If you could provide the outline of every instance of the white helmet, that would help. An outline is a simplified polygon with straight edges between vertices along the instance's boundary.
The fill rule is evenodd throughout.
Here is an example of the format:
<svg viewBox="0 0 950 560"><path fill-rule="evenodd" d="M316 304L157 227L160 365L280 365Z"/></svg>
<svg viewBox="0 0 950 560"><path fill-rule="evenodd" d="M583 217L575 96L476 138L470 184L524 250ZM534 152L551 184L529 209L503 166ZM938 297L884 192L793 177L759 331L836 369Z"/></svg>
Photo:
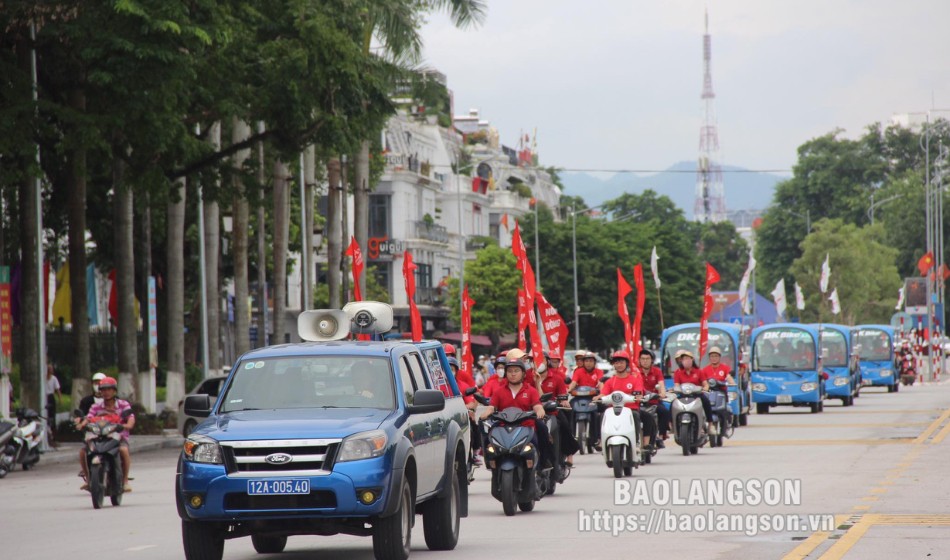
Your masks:
<svg viewBox="0 0 950 560"><path fill-rule="evenodd" d="M104 373L100 372L97 372L92 376L92 380L94 384L99 384L97 383L106 377L107 377Z"/></svg>

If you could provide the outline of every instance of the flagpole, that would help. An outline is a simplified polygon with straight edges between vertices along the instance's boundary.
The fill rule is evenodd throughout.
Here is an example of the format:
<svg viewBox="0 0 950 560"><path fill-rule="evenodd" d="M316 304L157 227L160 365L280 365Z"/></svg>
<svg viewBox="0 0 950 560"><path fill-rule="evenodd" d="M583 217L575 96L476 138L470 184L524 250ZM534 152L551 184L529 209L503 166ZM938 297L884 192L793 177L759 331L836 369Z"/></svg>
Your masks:
<svg viewBox="0 0 950 560"><path fill-rule="evenodd" d="M661 288L657 287L658 303L659 314L661 323L661 331L665 330L663 314L662 305L662 301L660 293L660 289Z"/></svg>

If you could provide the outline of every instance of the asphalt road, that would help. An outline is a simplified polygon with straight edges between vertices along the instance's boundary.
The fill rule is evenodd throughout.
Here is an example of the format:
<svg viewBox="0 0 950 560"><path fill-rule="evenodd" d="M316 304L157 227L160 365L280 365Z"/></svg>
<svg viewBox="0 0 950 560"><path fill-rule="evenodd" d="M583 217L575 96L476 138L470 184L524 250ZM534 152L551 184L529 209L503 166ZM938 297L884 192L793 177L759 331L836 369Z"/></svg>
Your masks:
<svg viewBox="0 0 950 560"><path fill-rule="evenodd" d="M754 415L722 449L701 449L698 455L684 458L673 444L630 478L629 493L619 490L600 456L578 456L575 470L565 485L537 504L535 511L507 518L489 492L487 471L479 470L472 488L470 516L462 521L461 540L455 552L432 553L425 549L420 517L413 534L413 557L474 559L596 556L619 559L639 556L689 558L808 558L889 559L946 558L950 549L950 488L945 475L950 455L950 384L907 387L895 395L868 389L852 408L828 402L822 414L809 414L806 409L779 409L767 415ZM105 552L127 559L181 559L180 526L173 501L173 481L177 450L165 449L133 455L133 493L126 495L122 506L93 511L88 494L79 491L78 465L41 463L33 472L14 471L0 482L0 536L7 559L91 558ZM259 556L246 538L226 542L225 559L278 558L297 560L307 558L372 559L371 540L337 535L333 537L291 537L284 554ZM730 503L729 483L751 491L758 480L764 489L787 488L776 505L752 504L754 491L743 494L744 503ZM689 494L695 484L722 480L724 496ZM664 501L663 490L673 491L677 483L683 503ZM707 530L706 524L725 522L737 530ZM789 531L790 515L806 525ZM825 527L807 525L822 522L822 516L835 516ZM604 511L612 526L604 526Z"/></svg>

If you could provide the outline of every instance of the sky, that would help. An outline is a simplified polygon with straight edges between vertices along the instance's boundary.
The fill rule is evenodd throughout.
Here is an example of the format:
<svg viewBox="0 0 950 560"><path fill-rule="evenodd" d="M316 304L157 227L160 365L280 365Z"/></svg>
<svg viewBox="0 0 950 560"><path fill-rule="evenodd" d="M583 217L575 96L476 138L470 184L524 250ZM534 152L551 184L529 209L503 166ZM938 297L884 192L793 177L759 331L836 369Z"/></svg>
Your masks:
<svg viewBox="0 0 950 560"><path fill-rule="evenodd" d="M442 70L454 95L457 116L475 108L499 130L503 144L516 145L520 130L531 133L536 128L540 163L568 169L629 170L664 169L677 162L696 159L702 114L702 38L707 5L712 43L712 66L722 163L758 170L790 170L796 159L796 148L808 140L841 128L847 137L858 137L871 122L888 122L893 114L950 108L950 1L946 0L600 0L489 0L486 20L476 29L458 30L442 14L431 15L422 30L425 46L422 64Z"/></svg>

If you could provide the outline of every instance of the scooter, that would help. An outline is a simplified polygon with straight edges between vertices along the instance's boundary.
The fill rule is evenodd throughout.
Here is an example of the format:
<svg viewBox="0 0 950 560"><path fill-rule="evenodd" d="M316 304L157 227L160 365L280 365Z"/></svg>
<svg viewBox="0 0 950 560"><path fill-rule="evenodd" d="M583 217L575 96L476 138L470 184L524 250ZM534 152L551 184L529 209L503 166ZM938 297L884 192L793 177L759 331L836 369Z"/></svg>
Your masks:
<svg viewBox="0 0 950 560"><path fill-rule="evenodd" d="M17 428L17 424L9 421L0 421L0 478L4 478L12 467L12 461L8 463L8 458L13 456L13 451L11 451L9 457L6 451L7 443L12 439Z"/></svg>
<svg viewBox="0 0 950 560"><path fill-rule="evenodd" d="M708 440L708 435L706 431L706 425L707 421L700 396L702 392L701 387L684 382L679 393L673 392L673 399L671 405L671 413L673 420L675 442L680 445L684 456L698 453L698 449L706 444Z"/></svg>
<svg viewBox="0 0 950 560"><path fill-rule="evenodd" d="M104 496L108 495L113 506L121 505L124 490L123 483L124 476L120 455L121 434L123 430L122 425L132 413L132 409L126 409L118 416L105 416L90 421L86 426L85 444L86 448L86 460L89 476L88 483L94 509L100 509L104 501ZM81 411L75 410L74 415L81 415Z"/></svg>
<svg viewBox="0 0 950 560"><path fill-rule="evenodd" d="M40 446L45 436L45 425L41 416L34 409L19 409L16 411L17 421L16 426L3 449L0 458L0 470L4 476L18 464L22 465L22 470L30 470L40 459Z"/></svg>
<svg viewBox="0 0 950 560"><path fill-rule="evenodd" d="M573 397L570 403L573 412L574 426L574 432L579 448L580 454L593 453L595 448L589 437L590 429L591 424L596 420L596 415L599 409L597 404L592 399L599 394L596 388L584 386L578 386L571 393Z"/></svg>
<svg viewBox="0 0 950 560"><path fill-rule="evenodd" d="M654 428L652 432L643 434L649 438L650 443L644 446L641 453L643 459L643 463L647 464L651 463L658 450L656 444L659 439L659 421L657 411L658 403L649 404L659 396L655 394L647 394L644 398L640 408L641 413L649 414L652 418Z"/></svg>
<svg viewBox="0 0 950 560"><path fill-rule="evenodd" d="M722 447L723 437L730 438L733 434L733 426L729 420L728 407L728 397L726 392L717 389L719 385L726 386L714 379L708 380L710 390L707 394L713 416L711 420L714 428L716 428L715 432L709 435L710 447Z"/></svg>
<svg viewBox="0 0 950 560"><path fill-rule="evenodd" d="M555 464L549 478L546 494L551 495L555 493L557 484L562 484L570 474L571 469L566 466L565 458L562 455L562 445L560 434L559 418L553 413L557 411L559 402L567 399L567 395L559 395L556 400L544 402L543 405L546 415L544 421L551 436L553 454L556 459Z"/></svg>
<svg viewBox="0 0 950 560"><path fill-rule="evenodd" d="M900 372L900 381L905 386L909 386L913 385L917 377L917 373L913 363L913 357L902 360Z"/></svg>
<svg viewBox="0 0 950 560"><path fill-rule="evenodd" d="M638 468L643 461L641 445L642 439L642 427L639 416L625 404L640 401L639 395L630 395L617 390L609 395L609 405L611 409L604 411L601 428L602 447L607 466L613 469L615 478L620 478L631 475L634 468Z"/></svg>

